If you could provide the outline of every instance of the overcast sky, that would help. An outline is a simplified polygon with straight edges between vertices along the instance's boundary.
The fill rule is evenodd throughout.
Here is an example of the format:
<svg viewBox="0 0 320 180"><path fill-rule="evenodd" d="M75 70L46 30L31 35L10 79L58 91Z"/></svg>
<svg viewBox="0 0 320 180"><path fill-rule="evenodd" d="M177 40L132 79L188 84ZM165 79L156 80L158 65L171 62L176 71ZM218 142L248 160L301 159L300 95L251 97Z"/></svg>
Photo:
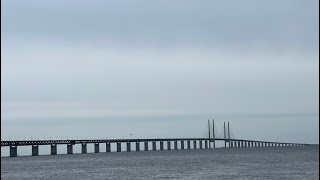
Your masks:
<svg viewBox="0 0 320 180"><path fill-rule="evenodd" d="M307 142L318 142L319 106L319 2L315 0L240 0L153 0L121 0L117 1L95 0L57 0L53 1L33 0L2 0L1 6L1 110L2 136L53 136L60 129L74 123L70 132L58 132L65 136L82 135L85 128L89 126L94 130L85 132L89 136L104 136L104 132L98 133L93 129L99 129L103 123L114 129L129 125L142 136L180 135L193 136L197 134L195 126L202 131L208 118L220 118L221 122L225 120L233 121L237 126L239 136L250 138L252 129L257 129L255 133L264 132L262 123L269 127L278 127L273 130L273 136L283 140L293 140L299 136L299 140ZM253 113L255 121L248 130L246 118ZM166 129L146 130L155 127L166 127L167 122L172 124L169 134ZM120 130L110 130L108 136L119 136ZM260 138L268 138L267 132L256 136ZM287 133L278 132L283 128Z"/></svg>

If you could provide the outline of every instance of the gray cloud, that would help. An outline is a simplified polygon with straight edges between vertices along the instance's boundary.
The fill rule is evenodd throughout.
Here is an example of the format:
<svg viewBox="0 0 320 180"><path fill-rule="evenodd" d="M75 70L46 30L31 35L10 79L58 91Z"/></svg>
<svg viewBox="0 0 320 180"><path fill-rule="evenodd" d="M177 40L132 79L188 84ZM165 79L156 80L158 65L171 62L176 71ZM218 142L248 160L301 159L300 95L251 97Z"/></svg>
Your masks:
<svg viewBox="0 0 320 180"><path fill-rule="evenodd" d="M74 1L6 0L1 2L3 7L2 14L1 62L2 120L4 129L18 129L14 131L5 131L4 135L53 135L55 131L45 124L70 128L70 122L78 120L80 124L70 134L79 134L83 128L89 127L100 129L94 135L104 136L100 122L105 126L108 124L116 128L128 122L134 131L139 132L152 127L172 122L171 127L179 125L180 121L186 118L185 134L180 131L168 133L173 136L195 136L199 131L193 127L212 116L222 120L230 120L239 128L237 136L248 137L252 134L246 127L248 114L258 115L251 119L251 129L264 129L257 123L252 123L254 119L270 128L280 120L279 127L274 127L273 136L290 140L297 138L303 141L316 142L318 130L313 127L318 127L319 88L318 13L318 1L272 1L268 0L262 1L249 0L241 1L134 1ZM277 131L282 127L287 127L292 116L295 124L282 133ZM305 120L306 124L299 135L294 135ZM36 122L37 126L23 129L26 124ZM161 136L161 130L149 134L149 136ZM124 132L117 133L110 129L114 137ZM267 131L256 137L266 137ZM284 113L288 116L276 116ZM86 122L84 118L93 119ZM139 122L140 126L132 124ZM277 118L269 117L274 114Z"/></svg>

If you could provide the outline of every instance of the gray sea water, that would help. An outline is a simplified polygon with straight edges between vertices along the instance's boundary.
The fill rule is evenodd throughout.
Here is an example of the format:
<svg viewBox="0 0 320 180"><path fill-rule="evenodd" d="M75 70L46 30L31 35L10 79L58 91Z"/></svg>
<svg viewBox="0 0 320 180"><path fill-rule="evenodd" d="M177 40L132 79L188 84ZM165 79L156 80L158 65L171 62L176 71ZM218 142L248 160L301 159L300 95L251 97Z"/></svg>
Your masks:
<svg viewBox="0 0 320 180"><path fill-rule="evenodd" d="M226 149L222 148L214 149L190 150L184 150L133 152L86 154L81 154L32 157L30 156L13 158L7 157L1 157L1 179L66 179L70 180L87 179L291 179L295 179L299 180L304 179L319 179L319 147L265 147L263 148L252 148Z"/></svg>

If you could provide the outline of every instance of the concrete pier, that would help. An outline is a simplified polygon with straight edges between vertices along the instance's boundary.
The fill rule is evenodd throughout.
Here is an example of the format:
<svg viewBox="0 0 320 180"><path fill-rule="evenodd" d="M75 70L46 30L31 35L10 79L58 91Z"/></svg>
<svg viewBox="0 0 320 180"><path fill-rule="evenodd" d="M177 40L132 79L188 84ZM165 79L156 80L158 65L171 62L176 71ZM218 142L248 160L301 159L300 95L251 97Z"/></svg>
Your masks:
<svg viewBox="0 0 320 180"><path fill-rule="evenodd" d="M167 141L167 150L171 150L171 141Z"/></svg>
<svg viewBox="0 0 320 180"><path fill-rule="evenodd" d="M10 146L10 157L17 157L17 146Z"/></svg>
<svg viewBox="0 0 320 180"><path fill-rule="evenodd" d="M153 141L152 145L153 143L153 151L156 151L156 141Z"/></svg>
<svg viewBox="0 0 320 180"><path fill-rule="evenodd" d="M73 154L73 145L71 144L67 144L67 154Z"/></svg>
<svg viewBox="0 0 320 180"><path fill-rule="evenodd" d="M117 152L121 152L121 142L117 142Z"/></svg>
<svg viewBox="0 0 320 180"><path fill-rule="evenodd" d="M51 144L51 155L57 155L57 145L55 144Z"/></svg>
<svg viewBox="0 0 320 180"><path fill-rule="evenodd" d="M197 140L196 142L194 139L193 144L194 149L197 149Z"/></svg>
<svg viewBox="0 0 320 180"><path fill-rule="evenodd" d="M144 144L144 151L148 151L148 141L145 141Z"/></svg>
<svg viewBox="0 0 320 180"><path fill-rule="evenodd" d="M37 145L32 145L32 156L38 156L39 154L39 146Z"/></svg>
<svg viewBox="0 0 320 180"><path fill-rule="evenodd" d="M184 148L184 141L181 141L181 150L185 149Z"/></svg>
<svg viewBox="0 0 320 180"><path fill-rule="evenodd" d="M178 142L176 141L174 141L174 149L177 150L178 150Z"/></svg>
<svg viewBox="0 0 320 180"><path fill-rule="evenodd" d="M136 142L136 151L140 151L140 142Z"/></svg>
<svg viewBox="0 0 320 180"><path fill-rule="evenodd" d="M205 149L208 149L208 141L205 141Z"/></svg>
<svg viewBox="0 0 320 180"><path fill-rule="evenodd" d="M202 144L202 140L199 140L199 148L202 149L203 148Z"/></svg>
<svg viewBox="0 0 320 180"><path fill-rule="evenodd" d="M187 142L187 148L190 149L191 149L191 143L189 139Z"/></svg>
<svg viewBox="0 0 320 180"><path fill-rule="evenodd" d="M111 152L111 144L112 143L108 142L106 144L106 152Z"/></svg>
<svg viewBox="0 0 320 180"><path fill-rule="evenodd" d="M163 141L160 141L160 150L164 150L164 146Z"/></svg>
<svg viewBox="0 0 320 180"><path fill-rule="evenodd" d="M126 145L127 148L127 152L131 152L131 142L127 142Z"/></svg>
<svg viewBox="0 0 320 180"><path fill-rule="evenodd" d="M82 143L81 145L82 153L87 153L87 144L86 143Z"/></svg>
<svg viewBox="0 0 320 180"><path fill-rule="evenodd" d="M99 153L99 143L95 143L94 148L95 153Z"/></svg>

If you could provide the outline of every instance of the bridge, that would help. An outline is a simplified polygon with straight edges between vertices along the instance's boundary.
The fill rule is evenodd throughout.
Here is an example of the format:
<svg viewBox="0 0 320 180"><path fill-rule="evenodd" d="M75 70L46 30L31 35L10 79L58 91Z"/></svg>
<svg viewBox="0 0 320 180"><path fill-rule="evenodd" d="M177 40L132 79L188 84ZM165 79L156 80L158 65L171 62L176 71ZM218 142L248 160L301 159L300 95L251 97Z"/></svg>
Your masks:
<svg viewBox="0 0 320 180"><path fill-rule="evenodd" d="M20 146L31 146L32 152L32 156L39 156L39 146L46 145L51 146L51 155L57 155L57 145L67 145L67 154L73 154L73 146L76 144L81 144L81 153L87 153L87 144L94 144L94 152L99 154L100 150L100 144L105 144L106 148L106 152L111 152L111 146L115 144L116 146L116 152L122 152L122 145L125 144L126 146L126 151L128 152L132 151L131 144L135 142L135 151L141 151L141 143L144 144L143 151L148 151L150 142L152 145L152 149L149 149L154 151L159 150L172 150L197 149L211 149L216 148L216 142L220 141L224 142L224 148L243 148L266 147L294 146L311 146L315 144L292 143L284 142L276 142L255 140L241 139L232 138L231 135L230 125L228 121L226 128L226 124L224 121L223 133L223 137L217 137L217 132L216 128L214 124L214 120L212 120L212 126L210 125L210 121L208 121L208 136L203 138L160 138L138 139L98 139L84 140L80 139L64 140L39 140L1 141L1 147L10 147L10 157L17 157L17 148ZM166 141L166 149L163 146ZM177 147L179 142L180 148ZM158 150L156 147L160 147Z"/></svg>

